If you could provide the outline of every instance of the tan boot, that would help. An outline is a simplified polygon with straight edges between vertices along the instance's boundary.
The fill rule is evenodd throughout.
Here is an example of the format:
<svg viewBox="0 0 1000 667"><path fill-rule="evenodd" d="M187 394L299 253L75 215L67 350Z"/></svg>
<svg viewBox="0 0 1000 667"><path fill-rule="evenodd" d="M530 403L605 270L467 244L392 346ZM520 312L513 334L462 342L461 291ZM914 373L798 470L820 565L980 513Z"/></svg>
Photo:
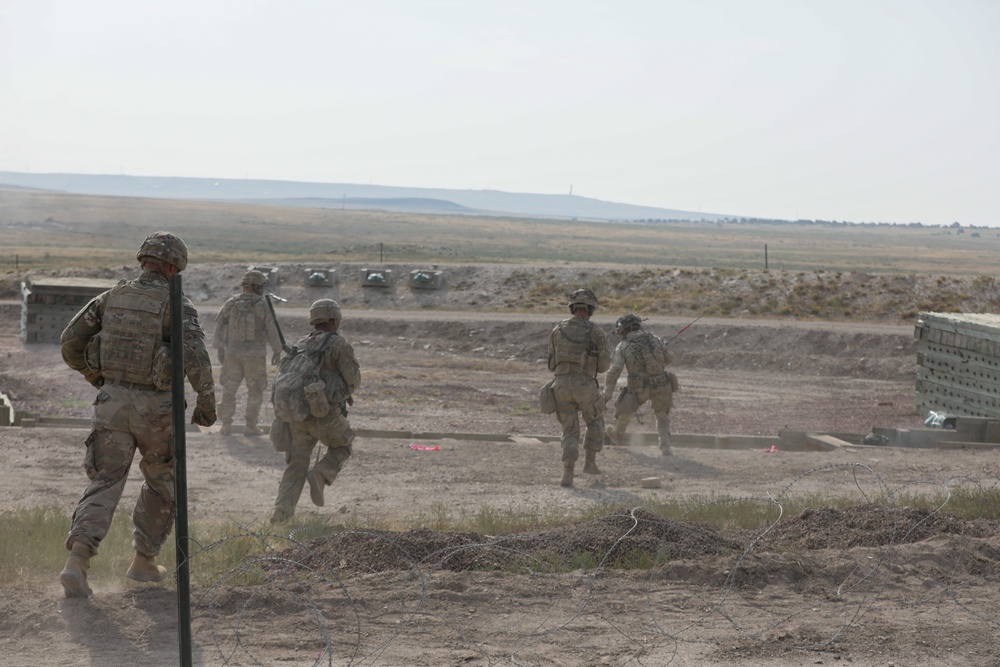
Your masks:
<svg viewBox="0 0 1000 667"><path fill-rule="evenodd" d="M324 492L326 484L325 478L317 473L316 469L312 469L307 472L306 478L309 485L310 493L310 497L313 504L319 507L324 507Z"/></svg>
<svg viewBox="0 0 1000 667"><path fill-rule="evenodd" d="M294 509L290 511L280 507L275 507L270 518L270 524L281 524L290 521L294 514Z"/></svg>
<svg viewBox="0 0 1000 667"><path fill-rule="evenodd" d="M232 424L229 422L224 422L220 429L220 435L230 435L232 432Z"/></svg>
<svg viewBox="0 0 1000 667"><path fill-rule="evenodd" d="M155 563L155 557L148 556L136 552L135 556L129 568L126 573L126 577L133 580L143 582L158 582L163 580L167 573L167 569L163 566Z"/></svg>
<svg viewBox="0 0 1000 667"><path fill-rule="evenodd" d="M250 424L248 423L245 427L243 433L245 436L254 437L263 435L263 431L254 424Z"/></svg>
<svg viewBox="0 0 1000 667"><path fill-rule="evenodd" d="M560 482L560 486L565 487L572 487L573 485L575 462L569 461L564 461L564 471Z"/></svg>
<svg viewBox="0 0 1000 667"><path fill-rule="evenodd" d="M598 467L596 463L596 450L585 449L585 464L583 470L584 473L591 474L602 474L602 471Z"/></svg>
<svg viewBox="0 0 1000 667"><path fill-rule="evenodd" d="M88 544L74 540L71 552L60 575L60 580L67 598L88 597L92 595L92 590L87 583L87 571L89 570L90 558L95 554Z"/></svg>

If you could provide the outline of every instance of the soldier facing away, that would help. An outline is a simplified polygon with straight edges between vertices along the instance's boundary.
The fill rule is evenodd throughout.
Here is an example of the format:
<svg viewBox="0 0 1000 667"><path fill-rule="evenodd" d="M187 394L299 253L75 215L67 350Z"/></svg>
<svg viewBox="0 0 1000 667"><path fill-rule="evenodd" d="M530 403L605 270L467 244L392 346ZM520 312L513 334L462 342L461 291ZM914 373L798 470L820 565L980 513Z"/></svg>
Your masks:
<svg viewBox="0 0 1000 667"><path fill-rule="evenodd" d="M353 405L352 396L361 383L360 369L353 347L338 333L343 313L335 300L321 298L310 306L309 321L315 330L296 341L294 354L284 357L272 387L272 400L275 410L275 422L272 426L271 438L277 450L284 452L287 465L280 482L270 523L281 523L292 519L305 484L309 483L311 500L317 506L324 506L324 487L331 485L352 452L351 447L355 434L347 419L347 405ZM310 456L318 441L326 446L325 455L310 469Z"/></svg>
<svg viewBox="0 0 1000 667"><path fill-rule="evenodd" d="M589 320L597 308L597 296L589 289L578 289L572 295L568 305L572 317L561 321L551 332L548 341L548 368L556 374L552 386L556 407L556 415L562 428L562 450L563 474L560 483L562 487L572 487L575 463L579 456L580 428L580 415L587 426L584 440L585 458L584 473L601 474L596 462L596 453L602 450L605 430L603 416L605 405L596 375L607 370L610 364L610 356L605 332Z"/></svg>
<svg viewBox="0 0 1000 667"><path fill-rule="evenodd" d="M678 387L676 375L666 370L666 366L674 362L674 356L661 338L642 329L641 320L637 315L631 313L618 319L616 323L616 331L622 338L614 350L604 392L605 400L610 400L622 371L628 370L627 383L615 404L614 426L607 429L608 436L615 445L624 444L626 429L631 418L645 402L650 401L657 424L658 439L661 455L670 456L670 411L672 407L672 394Z"/></svg>
<svg viewBox="0 0 1000 667"><path fill-rule="evenodd" d="M94 298L72 319L61 335L61 354L69 367L81 373L97 390L91 432L87 438L84 466L90 482L73 514L71 530L65 544L71 553L59 578L67 597L87 597L93 593L86 580L90 562L106 535L122 493L137 448L141 455L140 468L145 479L133 512L133 547L136 554L125 576L136 581L162 581L167 569L154 562L173 525L175 502L170 343L169 280L187 267L187 247L179 237L166 232L155 232L146 238L135 256L144 270L137 279L120 281L116 286ZM215 423L216 411L212 369L197 311L189 299L183 298L183 327L186 378L198 396L190 422L207 427Z"/></svg>
<svg viewBox="0 0 1000 667"><path fill-rule="evenodd" d="M236 407L236 397L240 384L245 381L247 389L244 435L259 436L263 432L257 427L265 390L267 386L266 348L269 343L273 351L271 365L277 365L281 355L281 343L277 329L262 292L268 279L262 272L248 269L241 281L243 293L229 298L222 307L217 319L213 340L221 366L220 381L223 392L218 411L222 435L231 434Z"/></svg>

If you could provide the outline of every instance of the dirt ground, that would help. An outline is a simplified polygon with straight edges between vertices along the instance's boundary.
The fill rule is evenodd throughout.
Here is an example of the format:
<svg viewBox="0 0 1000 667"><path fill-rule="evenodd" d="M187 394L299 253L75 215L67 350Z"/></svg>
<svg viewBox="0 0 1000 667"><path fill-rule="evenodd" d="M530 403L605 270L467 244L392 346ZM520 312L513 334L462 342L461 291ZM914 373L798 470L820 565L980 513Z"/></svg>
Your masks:
<svg viewBox="0 0 1000 667"><path fill-rule="evenodd" d="M342 327L362 363L363 384L349 418L356 429L401 431L400 437L362 437L321 509L302 499L297 516L340 515L347 531L316 539L266 524L284 462L265 438L219 435L218 426L186 433L191 520L226 522L233 540L264 540L272 550L192 594L194 662L199 665L818 665L998 665L1000 538L990 521L958 521L947 510L919 512L905 508L906 495L997 485L1000 457L995 450L937 450L858 446L814 453L674 447L674 457L661 458L652 446L607 447L599 458L602 475L579 475L572 490L559 487L559 444L531 436L558 435L558 424L534 409L538 387L549 377L543 361L547 332L561 316L379 309L350 304ZM675 434L776 435L782 428L864 435L873 427L920 428L921 417L914 408L915 344L910 326L702 319L673 343L681 385L672 419ZM177 660L176 592L173 585L136 585L119 576L94 578L95 597L85 601L64 599L55 571L49 584L33 591L7 590L0 603L0 663L13 666L175 664ZM36 506L70 513L86 483L81 458L85 427L0 428L0 513ZM62 364L56 345L23 346L17 335L17 303L0 304L0 388L18 409L49 417L86 418L94 390ZM572 511L603 507L593 522L513 537L434 531L444 517ZM691 520L665 521L643 508L673 498L691 498L693 505L717 503L735 516L755 507L757 524L716 533ZM305 312L294 299L279 311L288 338L307 331ZM505 433L509 442L427 437L428 433ZM656 318L646 327L668 338L688 322ZM142 479L136 465L121 505L129 511ZM220 303L204 300L198 304L209 335ZM846 498L852 507L840 511L818 503L818 496ZM648 405L630 431L654 431ZM637 553L647 554L649 568L622 568ZM791 516L780 512L789 499L810 509ZM642 488L640 479L660 477L661 488ZM610 329L614 316L599 313L596 322ZM388 532L392 524L428 527Z"/></svg>

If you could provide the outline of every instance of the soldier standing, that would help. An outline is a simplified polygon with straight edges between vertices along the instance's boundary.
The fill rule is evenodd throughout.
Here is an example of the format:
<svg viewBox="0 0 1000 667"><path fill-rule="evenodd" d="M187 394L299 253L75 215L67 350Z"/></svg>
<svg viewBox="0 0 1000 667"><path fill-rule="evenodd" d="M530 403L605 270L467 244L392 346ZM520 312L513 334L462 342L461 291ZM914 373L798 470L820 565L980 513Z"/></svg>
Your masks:
<svg viewBox="0 0 1000 667"><path fill-rule="evenodd" d="M271 365L277 365L281 355L281 343L277 328L263 296L263 290L268 278L261 272L256 270L248 270L240 281L244 292L225 301L218 315L213 340L221 366L220 383L223 389L218 414L222 424L220 432L224 435L232 434L232 424L236 408L236 394L241 383L246 382L247 394L244 435L259 436L263 432L257 427L264 394L267 387L266 348L268 342L273 350Z"/></svg>
<svg viewBox="0 0 1000 667"><path fill-rule="evenodd" d="M661 338L641 328L641 318L631 313L618 319L616 323L616 331L622 338L613 352L611 365L607 375L604 396L606 401L610 399L623 369L628 371L627 386L621 393L615 404L614 427L608 427L607 433L611 441L616 445L624 444L626 429L631 418L645 402L650 401L655 416L661 456L671 456L670 441L670 411L672 407L672 394L678 387L676 375L666 370L666 366L674 362L674 356Z"/></svg>
<svg viewBox="0 0 1000 667"><path fill-rule="evenodd" d="M136 554L125 576L136 581L162 581L167 569L154 562L173 525L175 503L170 344L169 279L185 269L188 255L185 243L172 233L158 232L148 235L135 256L144 270L138 278L122 282L94 298L72 319L60 337L63 360L99 390L94 405L93 428L86 441L84 466L90 481L73 514L71 530L65 544L71 553L59 578L67 597L87 597L93 593L86 580L90 562L106 535L122 493L137 447L141 455L140 468L145 479L133 512L133 547ZM197 312L190 300L183 297L183 323L186 376L198 399L190 421L203 427L215 423L216 411L212 369Z"/></svg>
<svg viewBox="0 0 1000 667"><path fill-rule="evenodd" d="M276 449L284 452L287 465L280 482L270 523L282 523L292 518L305 484L309 483L311 500L317 506L324 506L324 487L331 485L352 452L351 447L355 434L347 419L347 406L353 404L352 395L360 385L361 375L353 347L338 333L343 313L335 300L321 298L310 306L309 321L315 330L295 342L295 353L284 359L272 386L272 396L276 420L272 436ZM308 404L287 406L284 402L284 387L303 387ZM310 458L317 441L326 446L326 454L310 469Z"/></svg>
<svg viewBox="0 0 1000 667"><path fill-rule="evenodd" d="M551 332L548 343L548 368L556 374L552 385L556 406L556 414L562 428L562 449L563 475L559 484L564 487L572 487L575 463L579 456L581 413L587 428L584 441L585 457L584 473L601 474L596 462L596 453L603 448L604 424L603 415L605 404L598 384L597 375L607 370L611 362L605 331L589 321L597 306L597 296L590 289L577 289L571 296L568 307L572 317L561 321Z"/></svg>

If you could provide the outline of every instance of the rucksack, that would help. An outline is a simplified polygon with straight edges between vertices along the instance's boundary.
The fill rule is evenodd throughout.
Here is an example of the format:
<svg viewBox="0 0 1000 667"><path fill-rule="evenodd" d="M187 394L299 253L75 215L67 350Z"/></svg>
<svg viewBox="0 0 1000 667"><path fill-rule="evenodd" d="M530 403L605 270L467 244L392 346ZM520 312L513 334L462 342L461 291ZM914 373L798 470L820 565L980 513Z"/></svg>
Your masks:
<svg viewBox="0 0 1000 667"><path fill-rule="evenodd" d="M323 381L320 373L323 354L332 337L337 334L326 334L322 341L312 351L302 350L285 357L281 361L275 378L272 384L272 402L276 419L288 422L302 422L314 415L307 397L307 387Z"/></svg>

